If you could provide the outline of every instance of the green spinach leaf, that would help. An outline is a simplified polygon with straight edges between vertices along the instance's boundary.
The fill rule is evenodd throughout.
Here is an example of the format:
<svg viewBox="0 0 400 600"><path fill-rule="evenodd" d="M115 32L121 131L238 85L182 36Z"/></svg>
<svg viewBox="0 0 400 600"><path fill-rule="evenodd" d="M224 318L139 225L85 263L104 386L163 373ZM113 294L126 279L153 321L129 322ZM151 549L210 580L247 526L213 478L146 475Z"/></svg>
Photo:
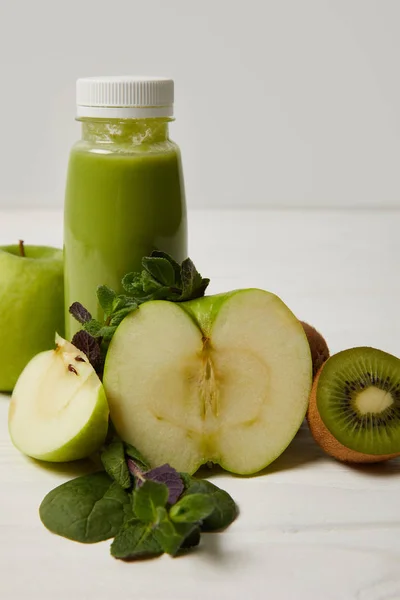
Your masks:
<svg viewBox="0 0 400 600"><path fill-rule="evenodd" d="M192 477L185 473L180 473L186 489L182 497L183 498L193 494L208 494L214 499L214 509L210 515L204 519L201 525L201 530L210 532L224 529L230 525L236 518L238 514L237 506L231 496L225 491L208 481Z"/></svg>
<svg viewBox="0 0 400 600"><path fill-rule="evenodd" d="M111 479L107 473L99 472L93 474L82 476L62 484L53 490L45 497L40 506L39 512L42 522L50 531L64 537L83 543L94 543L114 537L119 530L124 521L126 508L130 503L130 498L123 488Z"/></svg>

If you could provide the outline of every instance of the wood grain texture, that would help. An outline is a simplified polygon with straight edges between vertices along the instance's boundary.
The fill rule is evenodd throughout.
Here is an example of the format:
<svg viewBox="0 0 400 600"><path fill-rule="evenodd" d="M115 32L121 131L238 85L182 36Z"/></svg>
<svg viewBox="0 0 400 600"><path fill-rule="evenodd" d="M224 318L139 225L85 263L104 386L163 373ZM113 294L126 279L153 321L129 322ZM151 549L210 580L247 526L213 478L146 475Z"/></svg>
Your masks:
<svg viewBox="0 0 400 600"><path fill-rule="evenodd" d="M205 534L200 547L189 556L172 560L167 556L149 562L125 563L110 558L108 541L87 547L50 534L40 523L37 507L51 488L90 469L88 461L69 465L42 465L19 454L12 446L7 433L8 396L0 395L0 600L108 600L113 597L121 600L242 600L244 596L250 600L400 600L400 509L400 463L398 459L383 464L353 467L339 463L321 452L304 424L287 451L259 476L248 478L235 477L213 470L210 478L236 498L242 514L223 535ZM200 211L190 213L190 254L204 276L212 277L210 294L237 287L258 286L279 294L297 316L316 326L325 335L332 352L354 345L374 345L400 356L400 321L398 314L400 279L396 274L400 247L400 213L372 211L303 211L278 212ZM0 244L20 240L61 245L61 213L0 213Z"/></svg>

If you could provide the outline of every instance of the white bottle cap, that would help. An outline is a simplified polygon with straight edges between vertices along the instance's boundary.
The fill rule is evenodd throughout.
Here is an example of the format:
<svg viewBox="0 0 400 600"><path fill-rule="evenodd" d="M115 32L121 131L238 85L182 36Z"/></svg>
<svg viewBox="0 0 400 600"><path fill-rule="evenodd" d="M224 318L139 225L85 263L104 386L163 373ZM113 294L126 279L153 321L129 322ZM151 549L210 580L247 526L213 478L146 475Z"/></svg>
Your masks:
<svg viewBox="0 0 400 600"><path fill-rule="evenodd" d="M78 79L76 87L77 107L77 117L110 118L140 118L171 117L173 113L174 91L174 83L171 79L148 77L118 76L96 77Z"/></svg>

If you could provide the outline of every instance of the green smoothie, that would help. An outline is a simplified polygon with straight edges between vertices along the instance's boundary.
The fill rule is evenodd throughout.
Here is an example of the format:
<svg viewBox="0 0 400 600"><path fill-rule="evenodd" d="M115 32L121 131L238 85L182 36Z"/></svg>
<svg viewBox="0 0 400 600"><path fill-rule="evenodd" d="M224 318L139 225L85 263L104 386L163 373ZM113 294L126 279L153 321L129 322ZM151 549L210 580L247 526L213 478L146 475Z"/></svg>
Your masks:
<svg viewBox="0 0 400 600"><path fill-rule="evenodd" d="M141 258L155 250L162 250L170 254L178 261L182 261L187 255L186 211L180 153L179 149L168 137L168 119L164 118L148 119L127 119L123 121L83 119L83 139L75 145L71 152L67 180L64 223L65 289L66 310L75 301L79 301L97 318L102 317L96 298L96 287L104 283L121 293L121 279L126 273L141 269ZM66 312L66 332L69 339L79 328L79 324Z"/></svg>

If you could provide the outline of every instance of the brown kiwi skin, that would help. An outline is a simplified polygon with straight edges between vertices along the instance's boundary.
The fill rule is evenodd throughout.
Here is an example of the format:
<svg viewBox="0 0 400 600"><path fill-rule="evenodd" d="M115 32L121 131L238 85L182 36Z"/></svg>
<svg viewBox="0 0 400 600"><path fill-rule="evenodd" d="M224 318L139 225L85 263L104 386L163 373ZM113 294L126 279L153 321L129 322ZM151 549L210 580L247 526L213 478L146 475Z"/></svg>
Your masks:
<svg viewBox="0 0 400 600"><path fill-rule="evenodd" d="M348 448L343 445L332 435L323 422L318 410L317 403L317 391L319 378L324 367L322 366L319 370L314 380L310 398L307 416L308 425L315 440L323 450L338 460L347 463L373 463L382 462L400 456L400 454L378 455L374 455L361 453Z"/></svg>
<svg viewBox="0 0 400 600"><path fill-rule="evenodd" d="M313 380L317 373L329 357L330 353L328 346L323 336L312 326L305 322L301 321L303 328L308 340L310 348L312 360L313 372Z"/></svg>

